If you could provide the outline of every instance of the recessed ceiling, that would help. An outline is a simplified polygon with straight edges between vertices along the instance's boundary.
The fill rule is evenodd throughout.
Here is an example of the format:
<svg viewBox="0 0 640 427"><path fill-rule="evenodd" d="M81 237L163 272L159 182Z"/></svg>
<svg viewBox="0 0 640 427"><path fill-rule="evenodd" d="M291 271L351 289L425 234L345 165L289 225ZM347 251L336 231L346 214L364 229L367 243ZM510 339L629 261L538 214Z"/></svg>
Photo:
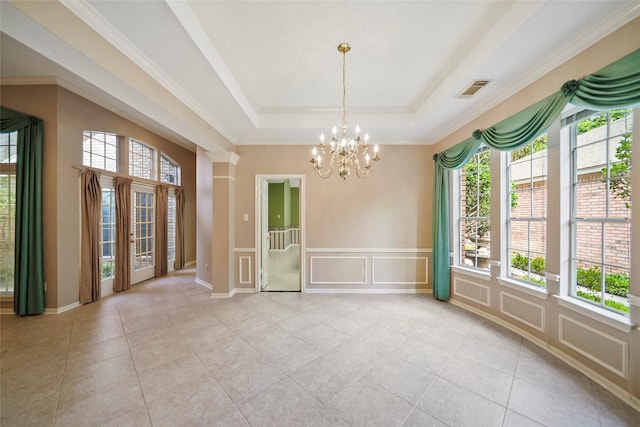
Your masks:
<svg viewBox="0 0 640 427"><path fill-rule="evenodd" d="M56 83L185 146L199 145L208 150L233 150L233 145L313 144L320 133L328 130L341 119L342 56L335 47L342 41L350 43L353 49L347 54L347 120L350 126L360 125L379 144L433 144L639 15L640 5L637 1L593 1L576 3L564 1L304 1L77 1L71 2L1 1L1 75L3 84ZM459 96L474 80L490 80L490 84L471 97Z"/></svg>

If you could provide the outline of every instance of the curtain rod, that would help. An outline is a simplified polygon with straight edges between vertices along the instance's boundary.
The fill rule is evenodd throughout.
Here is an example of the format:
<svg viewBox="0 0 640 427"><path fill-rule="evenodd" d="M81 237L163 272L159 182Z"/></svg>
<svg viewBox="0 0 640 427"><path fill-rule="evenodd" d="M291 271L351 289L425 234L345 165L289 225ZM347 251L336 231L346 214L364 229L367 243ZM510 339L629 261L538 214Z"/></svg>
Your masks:
<svg viewBox="0 0 640 427"><path fill-rule="evenodd" d="M134 182L144 184L156 186L161 185L165 185L176 188L181 188L181 186L176 184L166 183L155 180L146 179L146 178L133 177L127 174L109 171L88 166L83 165L73 164L72 167L80 172L84 171L86 169L92 170L101 175L104 175L112 177L120 177L129 178L133 180Z"/></svg>

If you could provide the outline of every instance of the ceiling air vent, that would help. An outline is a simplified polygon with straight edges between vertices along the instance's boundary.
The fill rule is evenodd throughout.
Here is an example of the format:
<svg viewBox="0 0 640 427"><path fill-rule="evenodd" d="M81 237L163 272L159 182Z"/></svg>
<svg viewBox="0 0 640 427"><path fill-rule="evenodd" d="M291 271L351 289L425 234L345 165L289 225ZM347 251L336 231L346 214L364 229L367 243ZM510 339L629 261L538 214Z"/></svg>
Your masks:
<svg viewBox="0 0 640 427"><path fill-rule="evenodd" d="M491 80L474 80L471 85L459 95L459 97L464 98L472 97L474 95L482 88L487 85L490 81Z"/></svg>

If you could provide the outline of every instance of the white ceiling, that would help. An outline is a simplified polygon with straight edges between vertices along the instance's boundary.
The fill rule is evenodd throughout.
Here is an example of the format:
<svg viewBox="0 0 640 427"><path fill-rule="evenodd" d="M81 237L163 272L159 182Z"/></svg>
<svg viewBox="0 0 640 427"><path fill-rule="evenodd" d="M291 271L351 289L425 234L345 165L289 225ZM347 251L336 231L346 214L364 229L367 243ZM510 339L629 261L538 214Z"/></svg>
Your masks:
<svg viewBox="0 0 640 427"><path fill-rule="evenodd" d="M57 83L186 146L200 145L208 150L233 150L233 145L258 144L314 144L320 132L326 133L341 120L341 55L335 47L344 40L353 46L347 57L347 120L351 128L358 123L374 142L385 144L433 144L621 26L640 15L639 1L248 1L37 1L0 1L1 69L2 84ZM458 96L475 78L492 81L473 98L463 99Z"/></svg>

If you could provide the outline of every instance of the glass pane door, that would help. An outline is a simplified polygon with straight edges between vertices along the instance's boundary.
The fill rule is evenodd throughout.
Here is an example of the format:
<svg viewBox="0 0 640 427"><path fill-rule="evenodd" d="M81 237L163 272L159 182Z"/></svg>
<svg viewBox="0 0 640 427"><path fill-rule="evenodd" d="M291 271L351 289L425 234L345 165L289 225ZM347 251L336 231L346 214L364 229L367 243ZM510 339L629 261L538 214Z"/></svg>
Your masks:
<svg viewBox="0 0 640 427"><path fill-rule="evenodd" d="M154 191L135 187L133 189L133 213L132 258L132 284L154 277Z"/></svg>

